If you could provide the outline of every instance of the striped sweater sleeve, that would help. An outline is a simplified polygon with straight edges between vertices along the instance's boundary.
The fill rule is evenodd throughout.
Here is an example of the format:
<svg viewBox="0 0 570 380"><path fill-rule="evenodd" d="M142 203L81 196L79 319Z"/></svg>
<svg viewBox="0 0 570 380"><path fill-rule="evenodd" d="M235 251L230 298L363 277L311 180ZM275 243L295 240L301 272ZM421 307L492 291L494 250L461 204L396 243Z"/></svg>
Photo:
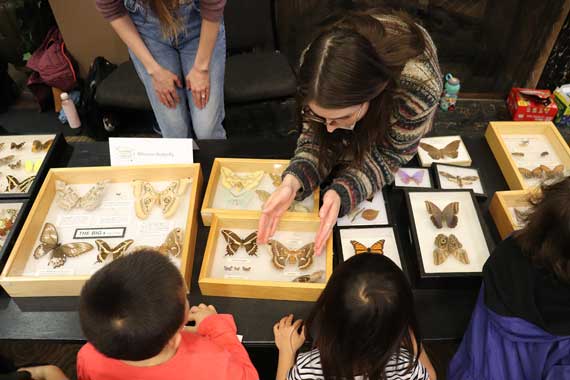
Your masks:
<svg viewBox="0 0 570 380"><path fill-rule="evenodd" d="M304 124L302 131L297 141L297 146L293 157L283 175L290 174L297 178L301 184L301 188L296 196L296 200L302 200L309 196L331 172L332 167L323 169L323 172L319 172L318 164L319 146L315 141L315 135L309 124Z"/></svg>
<svg viewBox="0 0 570 380"><path fill-rule="evenodd" d="M385 185L393 182L395 172L402 166L412 159L416 153L419 141L431 128L442 87L442 80L437 61L426 61L413 61L408 64L402 73L400 80L400 86L394 97L393 109L389 126L382 144L373 146L370 152L365 156L362 166L357 168L347 165L337 171L338 175L333 180L331 185L326 190L331 189L337 192L341 199L341 208L339 216L347 214L361 202L369 198Z"/></svg>

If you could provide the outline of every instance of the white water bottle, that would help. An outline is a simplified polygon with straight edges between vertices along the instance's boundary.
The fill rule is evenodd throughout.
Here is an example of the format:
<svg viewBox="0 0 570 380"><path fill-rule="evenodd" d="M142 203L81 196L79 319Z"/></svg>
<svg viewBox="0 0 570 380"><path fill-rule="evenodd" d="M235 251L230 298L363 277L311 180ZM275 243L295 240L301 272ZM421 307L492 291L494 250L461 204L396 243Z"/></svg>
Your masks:
<svg viewBox="0 0 570 380"><path fill-rule="evenodd" d="M60 94L61 100L61 104L67 119L70 127L74 129L81 127L81 121L78 114L74 103L67 93L64 92Z"/></svg>

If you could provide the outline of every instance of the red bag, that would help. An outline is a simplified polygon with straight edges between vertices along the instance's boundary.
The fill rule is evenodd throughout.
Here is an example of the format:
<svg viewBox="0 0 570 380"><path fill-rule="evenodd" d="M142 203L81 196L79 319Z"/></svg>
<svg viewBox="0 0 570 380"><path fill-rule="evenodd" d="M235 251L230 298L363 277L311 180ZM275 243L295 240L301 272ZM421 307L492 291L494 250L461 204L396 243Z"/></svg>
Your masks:
<svg viewBox="0 0 570 380"><path fill-rule="evenodd" d="M41 46L36 50L28 61L27 67L35 71L28 80L28 86L38 84L43 84L60 89L67 92L72 90L77 84L77 80L76 71L74 67L73 59L66 50L64 41L57 27L53 27L48 33Z"/></svg>

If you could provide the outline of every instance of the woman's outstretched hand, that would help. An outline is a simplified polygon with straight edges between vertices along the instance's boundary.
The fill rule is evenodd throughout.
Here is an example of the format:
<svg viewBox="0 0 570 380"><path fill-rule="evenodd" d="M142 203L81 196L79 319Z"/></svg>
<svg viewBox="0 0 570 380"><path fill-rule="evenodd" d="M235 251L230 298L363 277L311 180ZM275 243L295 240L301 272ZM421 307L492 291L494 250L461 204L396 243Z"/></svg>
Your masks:
<svg viewBox="0 0 570 380"><path fill-rule="evenodd" d="M341 199L337 192L333 190L328 190L323 197L323 203L319 212L320 222L319 229L316 236L315 243L315 254L320 255L328 239L329 238L338 218L341 204Z"/></svg>
<svg viewBox="0 0 570 380"><path fill-rule="evenodd" d="M293 202L297 192L301 187L301 185L297 179L291 175L286 175L283 180L282 184L274 191L264 205L262 210L262 214L259 221L257 242L260 244L266 244L271 236L275 233L281 216L287 211Z"/></svg>

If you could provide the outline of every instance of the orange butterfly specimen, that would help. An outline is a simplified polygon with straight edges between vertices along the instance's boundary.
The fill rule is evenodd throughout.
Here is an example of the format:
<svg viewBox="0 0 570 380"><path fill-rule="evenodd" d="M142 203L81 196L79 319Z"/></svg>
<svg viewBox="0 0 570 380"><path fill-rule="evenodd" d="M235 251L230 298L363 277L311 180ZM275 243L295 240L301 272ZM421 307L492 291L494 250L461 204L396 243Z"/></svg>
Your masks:
<svg viewBox="0 0 570 380"><path fill-rule="evenodd" d="M439 229L443 227L444 220L449 228L455 228L458 223L458 219L457 215L459 211L459 202L452 202L444 207L443 211L436 205L432 202L428 201L424 201L428 212L431 216L430 218L435 227Z"/></svg>
<svg viewBox="0 0 570 380"><path fill-rule="evenodd" d="M359 242L355 240L351 240L350 242L352 245L354 249L355 254L369 253L374 254L383 254L384 252L384 247L385 241L386 240L382 239L377 241L369 247L366 246Z"/></svg>
<svg viewBox="0 0 570 380"><path fill-rule="evenodd" d="M461 141L459 140L454 140L448 144L443 148L439 149L429 144L421 142L419 143L419 147L425 150L432 159L437 160L443 159L447 157L452 158L458 158L458 149L460 145Z"/></svg>
<svg viewBox="0 0 570 380"><path fill-rule="evenodd" d="M267 243L271 246L272 262L277 269L284 269L287 263L292 264L296 263L299 269L305 269L311 266L313 262L314 250L314 242L305 245L298 249L290 249L283 244L276 240L271 240Z"/></svg>

